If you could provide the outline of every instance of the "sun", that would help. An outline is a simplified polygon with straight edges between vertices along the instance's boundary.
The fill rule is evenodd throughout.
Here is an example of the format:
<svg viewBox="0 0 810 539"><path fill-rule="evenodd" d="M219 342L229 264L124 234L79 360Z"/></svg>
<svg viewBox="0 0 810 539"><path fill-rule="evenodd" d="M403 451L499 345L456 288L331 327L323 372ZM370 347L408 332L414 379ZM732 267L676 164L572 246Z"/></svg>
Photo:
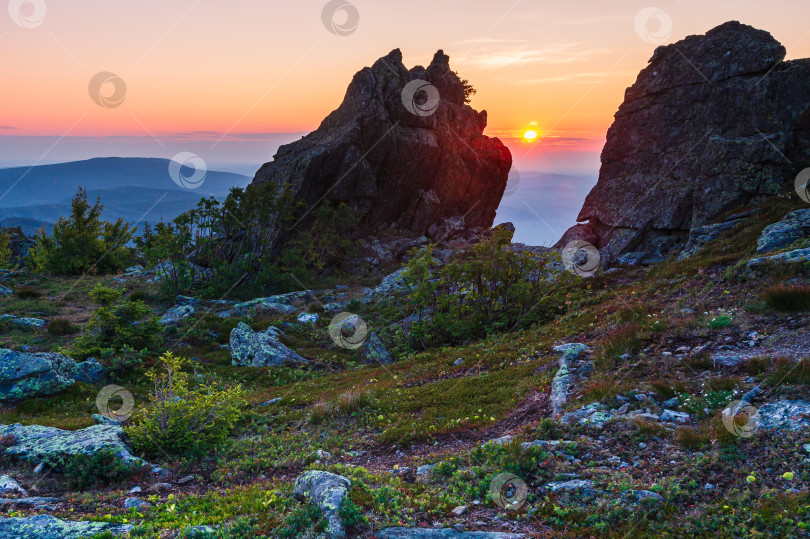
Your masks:
<svg viewBox="0 0 810 539"><path fill-rule="evenodd" d="M533 141L538 138L538 134L537 130L533 129L528 129L524 132L523 136L525 140L529 141Z"/></svg>

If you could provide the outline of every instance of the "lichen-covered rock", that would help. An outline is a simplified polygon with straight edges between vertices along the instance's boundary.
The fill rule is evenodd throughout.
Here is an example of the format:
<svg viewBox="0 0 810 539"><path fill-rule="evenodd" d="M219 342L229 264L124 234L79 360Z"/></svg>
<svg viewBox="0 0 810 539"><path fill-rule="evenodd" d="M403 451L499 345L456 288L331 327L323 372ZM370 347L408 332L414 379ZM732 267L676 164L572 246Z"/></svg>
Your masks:
<svg viewBox="0 0 810 539"><path fill-rule="evenodd" d="M464 83L450 67L448 56L439 50L427 68L419 66L409 70L403 65L401 52L398 48L355 75L340 106L323 121L317 130L300 140L279 148L273 161L261 166L252 184L270 183L278 188L288 186L294 198L312 206L324 199L332 203L346 203L361 218L352 231L340 231L362 237L384 228L394 227L412 234L439 237L446 221L461 219L465 228L490 227L505 189L512 160L510 152L500 140L482 135L487 123L486 113L476 111L464 102ZM430 83L439 96L430 101L430 113L415 113L416 93L409 98L410 83L419 80ZM313 219L305 219L297 228L310 226Z"/></svg>
<svg viewBox="0 0 810 539"><path fill-rule="evenodd" d="M757 252L764 253L776 250L790 245L796 241L810 237L810 209L801 209L790 212L780 221L765 228L761 234L757 244Z"/></svg>
<svg viewBox="0 0 810 539"><path fill-rule="evenodd" d="M76 364L71 373L71 377L76 381L88 384L96 384L104 380L106 373L105 367L98 362L95 358L88 358L84 361Z"/></svg>
<svg viewBox="0 0 810 539"><path fill-rule="evenodd" d="M798 264L810 262L810 247L790 251L771 256L751 259L746 264L747 267L752 268L760 266L766 266L770 264L780 265L785 264Z"/></svg>
<svg viewBox="0 0 810 539"><path fill-rule="evenodd" d="M285 301L284 296L274 296L267 298L257 298L249 301L236 304L233 309L234 313L238 316L253 316L275 314L295 314L299 310L290 304L289 300Z"/></svg>
<svg viewBox="0 0 810 539"><path fill-rule="evenodd" d="M782 400L774 402L768 403L760 407L758 411L759 417L759 428L763 429L788 430L801 430L810 428L810 402L802 400Z"/></svg>
<svg viewBox="0 0 810 539"><path fill-rule="evenodd" d="M724 213L768 195L775 195L794 179L797 164L810 162L810 142L806 125L810 119L810 60L785 60L786 49L768 33L734 21L720 25L703 35L693 35L675 43L656 48L649 63L628 90L611 126L601 157L602 164L597 184L587 197L577 219L588 227L605 259L615 259L625 252L642 251L664 254L683 245L691 229L710 224Z"/></svg>
<svg viewBox="0 0 810 539"><path fill-rule="evenodd" d="M23 317L21 318L14 318L12 321L17 324L30 327L36 327L38 328L46 326L46 321L38 318Z"/></svg>
<svg viewBox="0 0 810 539"><path fill-rule="evenodd" d="M22 488L18 482L8 475L2 475L0 478L0 496L16 495L23 496L27 496L27 492Z"/></svg>
<svg viewBox="0 0 810 539"><path fill-rule="evenodd" d="M47 426L15 424L11 425L0 425L0 437L11 437L15 444L5 449L5 454L33 463L56 463L63 457L90 455L101 450L110 449L124 463L133 468L139 468L148 464L132 454L130 449L124 442L124 429L119 425L95 425L75 431L69 431Z"/></svg>
<svg viewBox="0 0 810 539"><path fill-rule="evenodd" d="M393 363L394 359L392 355L387 350L382 342L376 333L371 333L367 341L361 348L361 355L364 361L371 364L387 365Z"/></svg>
<svg viewBox="0 0 810 539"><path fill-rule="evenodd" d="M76 363L70 358L61 354L51 353L22 353L7 349L0 349L0 402L16 402L35 397L45 396L60 392L74 383L71 375Z"/></svg>
<svg viewBox="0 0 810 539"><path fill-rule="evenodd" d="M12 290L2 285L0 285L0 295L8 295L12 294Z"/></svg>
<svg viewBox="0 0 810 539"><path fill-rule="evenodd" d="M554 348L555 351L562 354L559 364L559 368L552 382L550 401L552 408L552 417L561 417L563 406L567 400L567 396L574 379L572 368L572 363L580 358L580 356L589 348L585 345L580 343L568 343Z"/></svg>
<svg viewBox="0 0 810 539"><path fill-rule="evenodd" d="M186 305L180 305L170 308L160 319L160 323L164 325L174 325L191 316L194 314L195 310L193 306L188 304Z"/></svg>
<svg viewBox="0 0 810 539"><path fill-rule="evenodd" d="M122 535L128 533L134 526L97 522L75 521L64 521L45 514L30 517L0 518L0 536L4 539L81 539L105 532L111 533L115 535Z"/></svg>
<svg viewBox="0 0 810 539"><path fill-rule="evenodd" d="M396 527L383 530L376 535L380 539L522 539L526 537L524 534L517 534L497 532L476 531L466 532L450 528L441 529L429 528L413 528Z"/></svg>
<svg viewBox="0 0 810 539"><path fill-rule="evenodd" d="M715 240L726 231L730 230L742 222L742 218L737 220L732 220L720 223L707 225L693 228L689 233L687 244L679 256L681 260L689 258L698 252L708 244Z"/></svg>
<svg viewBox="0 0 810 539"><path fill-rule="evenodd" d="M294 489L294 496L300 500L311 502L321 510L328 523L327 534L330 539L344 539L346 535L345 529L339 514L340 507L351 486L351 481L345 477L323 471L311 470L302 474L296 479Z"/></svg>
<svg viewBox="0 0 810 539"><path fill-rule="evenodd" d="M238 326L232 330L230 337L230 347L232 358L232 364L238 366L263 367L278 366L290 363L308 363L308 361L279 341L280 330L271 327L265 332L257 332L241 321Z"/></svg>
<svg viewBox="0 0 810 539"><path fill-rule="evenodd" d="M386 276L378 286L368 292L361 298L361 302L368 304L376 300L405 292L408 288L405 279L406 268L402 268Z"/></svg>

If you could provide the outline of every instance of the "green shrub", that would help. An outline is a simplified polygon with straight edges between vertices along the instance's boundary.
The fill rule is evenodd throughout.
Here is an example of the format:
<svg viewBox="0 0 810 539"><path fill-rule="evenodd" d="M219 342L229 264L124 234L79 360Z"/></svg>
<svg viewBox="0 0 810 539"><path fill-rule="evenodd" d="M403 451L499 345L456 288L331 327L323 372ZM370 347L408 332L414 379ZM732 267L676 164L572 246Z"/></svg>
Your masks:
<svg viewBox="0 0 810 539"><path fill-rule="evenodd" d="M132 346L125 345L119 350L110 349L104 350L100 356L100 362L104 365L107 370L107 374L112 381L121 381L126 375L142 365L144 357L148 354L148 349L136 350Z"/></svg>
<svg viewBox="0 0 810 539"><path fill-rule="evenodd" d="M48 334L54 336L65 336L74 333L76 329L72 322L66 318L56 318L49 321L47 328Z"/></svg>
<svg viewBox="0 0 810 539"><path fill-rule="evenodd" d="M131 261L131 252L126 246L136 231L120 218L114 223L101 221L103 207L99 198L93 206L88 203L86 191L80 187L71 202L71 216L61 217L54 226L52 236L48 236L42 231L36 236L36 242L31 252L31 261L38 270L60 275L70 275L90 273L97 274L113 273L124 269Z"/></svg>
<svg viewBox="0 0 810 539"><path fill-rule="evenodd" d="M0 269L6 269L11 265L12 254L10 248L10 236L4 229L0 228Z"/></svg>
<svg viewBox="0 0 810 539"><path fill-rule="evenodd" d="M33 287L29 286L19 286L15 292L18 298L23 299L35 299L39 298L43 295L41 291Z"/></svg>
<svg viewBox="0 0 810 539"><path fill-rule="evenodd" d="M810 311L810 286L790 285L779 285L767 289L764 294L764 298L768 306L777 311L791 312Z"/></svg>
<svg viewBox="0 0 810 539"><path fill-rule="evenodd" d="M709 329L722 329L728 327L732 324L732 320L731 316L723 314L712 318L708 324Z"/></svg>
<svg viewBox="0 0 810 539"><path fill-rule="evenodd" d="M45 463L51 467L63 472L65 477L73 488L82 489L107 485L122 482L135 474L139 470L118 457L114 449L106 448L89 454L79 455L64 455Z"/></svg>
<svg viewBox="0 0 810 539"><path fill-rule="evenodd" d="M189 374L182 370L190 364L187 359L175 356L168 351L160 358L161 370L147 373L154 386L149 398L149 404L139 410L127 431L135 448L147 454L169 453L179 455L199 454L212 448L224 441L231 432L240 416L242 408L246 405L245 392L241 386L225 387L215 383L207 383L198 376L194 377L194 386L190 385Z"/></svg>
<svg viewBox="0 0 810 539"><path fill-rule="evenodd" d="M120 300L123 291L109 288L98 283L90 293L91 298L101 306L92 314L86 326L86 333L74 341L74 355L82 359L91 356L108 356L114 351L120 351L127 348L153 350L162 343L162 327L151 309L141 301Z"/></svg>

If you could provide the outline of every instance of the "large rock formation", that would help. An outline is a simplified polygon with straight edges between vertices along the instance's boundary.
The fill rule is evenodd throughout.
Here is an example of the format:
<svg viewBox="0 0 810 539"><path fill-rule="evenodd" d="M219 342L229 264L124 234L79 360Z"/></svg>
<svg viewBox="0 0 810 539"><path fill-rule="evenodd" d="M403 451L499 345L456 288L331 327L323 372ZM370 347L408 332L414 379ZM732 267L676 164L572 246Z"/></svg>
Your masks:
<svg viewBox="0 0 810 539"><path fill-rule="evenodd" d="M486 111L478 112L465 104L465 88L461 79L450 69L448 56L439 50L427 69L419 66L409 70L403 65L401 52L397 49L355 75L340 106L325 119L317 130L300 140L280 148L273 161L262 166L254 178L253 184L271 182L280 188L288 184L296 198L305 202L308 210L324 200L333 203L345 202L357 210L362 219L356 235L392 228L418 235L441 236L442 230L491 226L504 191L512 160L509 150L497 139L482 135L487 123ZM413 93L415 80L422 80L433 86ZM433 88L439 93L439 102L434 101Z"/></svg>
<svg viewBox="0 0 810 539"><path fill-rule="evenodd" d="M719 215L765 195L773 195L783 189L810 160L810 60L783 61L787 50L768 33L736 22L726 23L700 36L692 36L671 45L659 47L626 96L607 135L598 182L588 196L577 220L584 223L569 230L558 245L578 238L595 243L609 259L630 251L660 255L682 246L690 229L708 224Z"/></svg>

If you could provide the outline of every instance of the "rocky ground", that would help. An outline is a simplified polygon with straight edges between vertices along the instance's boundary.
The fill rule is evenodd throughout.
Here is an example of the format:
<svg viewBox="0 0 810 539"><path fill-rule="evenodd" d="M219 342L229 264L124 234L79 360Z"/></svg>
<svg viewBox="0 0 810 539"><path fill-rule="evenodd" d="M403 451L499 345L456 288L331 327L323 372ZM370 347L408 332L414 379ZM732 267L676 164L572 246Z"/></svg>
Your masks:
<svg viewBox="0 0 810 539"><path fill-rule="evenodd" d="M810 522L810 315L805 311L785 312L766 302L766 290L783 284L807 295L809 280L807 251L809 209L777 197L721 228L686 254L652 264L629 260L586 278L555 271L550 278L576 285L559 300L559 317L518 332L496 332L484 340L414 352L403 349L390 336L417 313L397 311L403 291L400 272L381 278L346 278L345 284L244 301L162 298L154 274L135 267L123 275L80 280L43 276L20 270L2 273L0 337L0 446L0 501L6 518L0 519L2 537L320 537L647 537L652 536L803 537ZM165 348L192 359L195 369L247 387L249 402L234 434L220 448L201 458L135 454L117 417L105 407L113 395L138 407L147 402L151 384L145 375L156 359L115 377L97 361L76 362L65 355L90 316L88 293L98 280L145 299L161 321ZM110 448L109 484L77 487L79 478L52 464L65 455L90 456ZM56 318L72 320L77 333L49 332ZM138 470L134 475L113 476L121 462Z"/></svg>

